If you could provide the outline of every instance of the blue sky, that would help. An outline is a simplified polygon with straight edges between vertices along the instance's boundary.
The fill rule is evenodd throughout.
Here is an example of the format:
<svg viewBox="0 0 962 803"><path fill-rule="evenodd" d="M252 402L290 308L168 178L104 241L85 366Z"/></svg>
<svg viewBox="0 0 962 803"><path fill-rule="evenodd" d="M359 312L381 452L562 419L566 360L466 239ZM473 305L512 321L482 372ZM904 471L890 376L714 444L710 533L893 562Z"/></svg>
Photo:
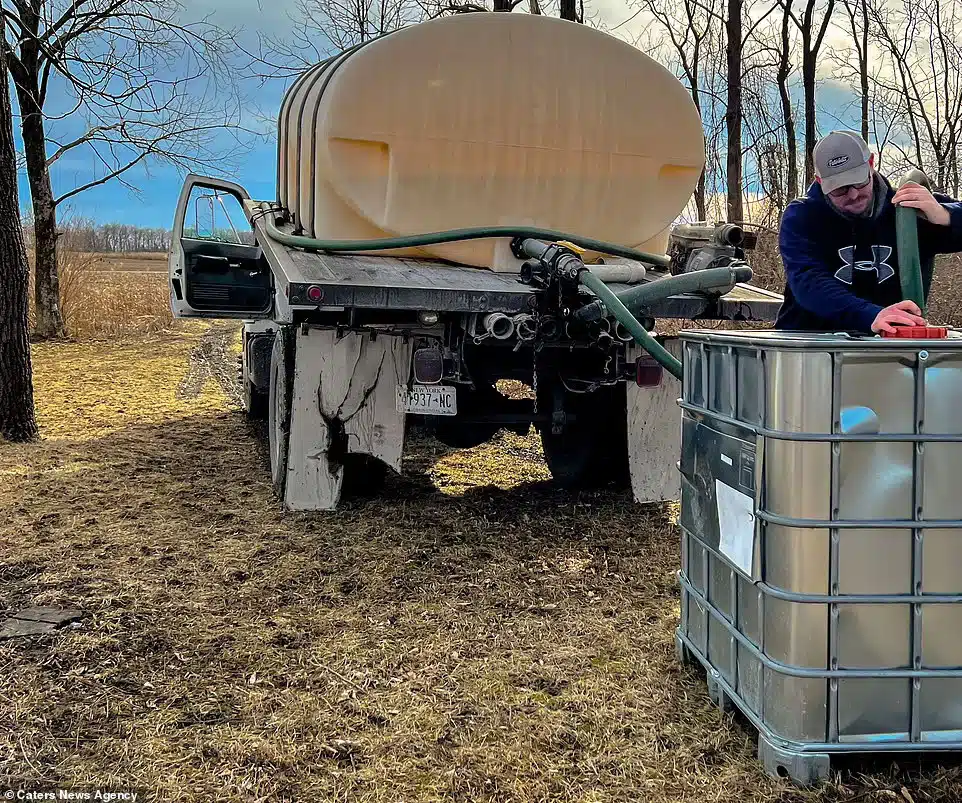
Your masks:
<svg viewBox="0 0 962 803"><path fill-rule="evenodd" d="M94 219L98 223L116 222L145 226L170 227L184 175L173 167L162 164L148 164L146 169L134 169L124 176L141 191L135 194L115 180L70 198L59 210L60 219L77 216ZM253 48L257 41L257 32L284 36L290 29L289 15L295 12L295 0L192 0L187 4L192 20L210 14L213 22L224 26L245 28L243 39ZM223 176L241 183L256 199L272 199L275 195L276 155L273 125L268 125L269 140L257 145L240 159L238 167L223 171ZM106 171L86 149L77 149L54 164L51 175L55 196L98 177ZM587 5L609 29L618 26L633 15L627 0L592 0ZM261 112L276 116L286 84L280 80L256 90L256 104ZM51 124L50 132L63 141L85 131L84 121L74 117ZM844 101L845 90L823 83L820 89L820 106L833 106ZM644 27L644 20L636 19L625 25L620 25L617 35L630 39ZM20 176L20 207L26 211L30 204L26 177ZM834 121L827 120L829 127L834 127Z"/></svg>
<svg viewBox="0 0 962 803"><path fill-rule="evenodd" d="M146 226L170 227L183 180L183 174L172 166L154 163L143 169L134 168L124 176L141 191L135 194L116 181L92 188L69 199L57 210L60 217L82 216L102 223L115 222ZM244 40L252 48L256 46L258 31L269 34L283 34L289 25L286 13L293 13L295 0L189 0L190 19L199 19L209 14L214 23L228 27L245 27ZM257 145L245 156L238 169L225 172L224 177L240 182L256 198L273 198L275 193L275 146L272 138L269 143ZM55 196L100 177L107 172L86 148L77 148L52 165L51 176ZM262 111L276 114L285 85L279 81L261 89L256 89L256 102ZM87 129L83 120L73 117L48 124L48 134L64 142ZM21 208L26 212L31 207L26 176L22 172L19 183ZM58 94L51 96L51 103L66 98L60 86ZM15 136L18 148L22 145L15 125ZM18 113L14 94L14 114Z"/></svg>

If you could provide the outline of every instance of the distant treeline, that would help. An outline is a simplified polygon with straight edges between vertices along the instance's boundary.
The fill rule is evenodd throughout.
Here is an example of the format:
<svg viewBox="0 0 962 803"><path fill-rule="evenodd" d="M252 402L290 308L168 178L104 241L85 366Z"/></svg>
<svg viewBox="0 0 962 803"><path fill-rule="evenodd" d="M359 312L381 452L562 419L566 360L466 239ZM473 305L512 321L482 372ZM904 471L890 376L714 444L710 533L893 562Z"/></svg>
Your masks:
<svg viewBox="0 0 962 803"><path fill-rule="evenodd" d="M171 233L170 229L143 227L118 223L96 224L74 220L58 223L59 241L62 246L72 251L103 253L130 252L164 252L168 250L171 240ZM24 231L29 243L32 242L32 229L28 221Z"/></svg>
<svg viewBox="0 0 962 803"><path fill-rule="evenodd" d="M171 241L171 230L163 228L154 228L115 223L97 224L71 219L58 224L60 245L71 251L94 253L124 253L167 252ZM254 244L253 232L243 228L236 232L229 228L217 228L212 231L200 231L200 238L232 243ZM32 243L32 227L28 220L24 226L27 243ZM186 227L184 234L189 237L198 236L192 227Z"/></svg>

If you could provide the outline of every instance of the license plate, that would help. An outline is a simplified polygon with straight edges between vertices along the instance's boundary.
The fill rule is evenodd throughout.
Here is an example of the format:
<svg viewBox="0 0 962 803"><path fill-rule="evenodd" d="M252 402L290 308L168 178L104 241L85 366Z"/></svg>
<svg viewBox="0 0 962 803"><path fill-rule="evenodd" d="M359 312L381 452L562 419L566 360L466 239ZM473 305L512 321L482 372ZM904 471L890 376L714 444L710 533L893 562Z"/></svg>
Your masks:
<svg viewBox="0 0 962 803"><path fill-rule="evenodd" d="M433 385L414 385L410 388L400 384L397 388L397 408L399 412L429 415L440 415L453 416L457 414L456 391L455 386Z"/></svg>

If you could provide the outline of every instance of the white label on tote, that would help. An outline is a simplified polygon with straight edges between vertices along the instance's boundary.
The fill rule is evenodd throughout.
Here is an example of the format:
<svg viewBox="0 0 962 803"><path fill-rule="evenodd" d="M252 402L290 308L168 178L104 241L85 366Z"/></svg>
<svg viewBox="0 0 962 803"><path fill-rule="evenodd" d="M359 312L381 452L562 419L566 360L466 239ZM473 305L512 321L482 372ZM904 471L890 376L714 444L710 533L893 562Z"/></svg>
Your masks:
<svg viewBox="0 0 962 803"><path fill-rule="evenodd" d="M720 536L719 551L724 555L741 571L748 576L752 577L752 569L754 546L755 520L753 509L753 498L716 479L715 486Z"/></svg>

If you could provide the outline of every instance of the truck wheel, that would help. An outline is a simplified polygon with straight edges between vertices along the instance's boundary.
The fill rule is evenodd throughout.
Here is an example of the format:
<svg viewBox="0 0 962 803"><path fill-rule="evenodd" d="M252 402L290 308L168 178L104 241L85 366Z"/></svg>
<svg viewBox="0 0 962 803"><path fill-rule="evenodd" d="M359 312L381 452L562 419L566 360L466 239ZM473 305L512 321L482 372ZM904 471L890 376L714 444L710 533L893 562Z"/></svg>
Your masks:
<svg viewBox="0 0 962 803"><path fill-rule="evenodd" d="M239 373L244 410L249 420L260 421L267 419L270 400L269 391L260 389L251 379L250 362L254 359L258 375L263 377L269 365L265 363L265 357L269 358L270 352L264 348L271 349L273 337L261 333L250 335L245 331L243 335L243 345L242 352L239 358Z"/></svg>
<svg viewBox="0 0 962 803"><path fill-rule="evenodd" d="M259 390L256 387L250 380L245 380L243 387L243 399L244 409L248 419L256 421L261 421L268 417L269 402L270 402L269 394Z"/></svg>
<svg viewBox="0 0 962 803"><path fill-rule="evenodd" d="M280 499L284 498L288 460L288 452L293 384L294 350L294 334L288 326L278 328L274 338L270 364L270 379L267 408L269 449L272 484L275 492Z"/></svg>
<svg viewBox="0 0 962 803"><path fill-rule="evenodd" d="M547 465L554 479L561 487L572 490L613 484L620 489L630 485L627 444L626 395L624 383L611 388L602 388L591 393L577 394L565 391L562 398L565 412L574 415L576 420L567 422L561 434L554 434L550 423L541 425L541 439ZM553 394L550 387L539 400L539 410L552 410Z"/></svg>

